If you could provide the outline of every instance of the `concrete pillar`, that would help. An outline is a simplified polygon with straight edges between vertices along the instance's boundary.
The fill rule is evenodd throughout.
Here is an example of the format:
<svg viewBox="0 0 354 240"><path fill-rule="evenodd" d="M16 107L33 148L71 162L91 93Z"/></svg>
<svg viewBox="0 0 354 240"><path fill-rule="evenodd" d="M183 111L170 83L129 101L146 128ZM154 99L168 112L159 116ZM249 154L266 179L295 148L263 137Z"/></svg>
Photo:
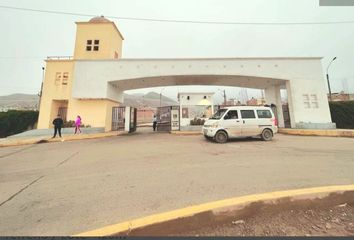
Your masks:
<svg viewBox="0 0 354 240"><path fill-rule="evenodd" d="M310 129L328 129L335 128L335 123L332 123L331 118L326 92L324 81L322 78L314 78L310 79L294 79L287 81L286 85L288 96L290 118L291 120L291 128Z"/></svg>
<svg viewBox="0 0 354 240"><path fill-rule="evenodd" d="M286 86L288 102L289 114L290 120L290 124L291 128L295 128L296 126L295 122L294 109L293 99L293 95L291 90L290 81L286 81Z"/></svg>
<svg viewBox="0 0 354 240"><path fill-rule="evenodd" d="M131 110L131 107L126 106L125 109L125 128L124 128L126 132L129 132L130 130L130 122L131 112L130 114Z"/></svg>
<svg viewBox="0 0 354 240"><path fill-rule="evenodd" d="M265 89L265 99L267 104L269 105L273 104L276 105L277 111L277 116L276 116L278 121L279 127L283 127L285 126L281 100L280 90L280 86L276 85L278 86L269 86L269 87Z"/></svg>

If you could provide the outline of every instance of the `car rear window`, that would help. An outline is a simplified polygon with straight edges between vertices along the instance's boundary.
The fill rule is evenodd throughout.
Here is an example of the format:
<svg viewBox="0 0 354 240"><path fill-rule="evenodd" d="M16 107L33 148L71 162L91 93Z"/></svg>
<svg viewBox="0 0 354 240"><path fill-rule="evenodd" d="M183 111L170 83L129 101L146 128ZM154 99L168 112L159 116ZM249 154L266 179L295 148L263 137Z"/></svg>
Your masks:
<svg viewBox="0 0 354 240"><path fill-rule="evenodd" d="M270 110L257 110L258 119L259 118L272 118L272 114L271 114Z"/></svg>
<svg viewBox="0 0 354 240"><path fill-rule="evenodd" d="M255 118L255 115L254 110L241 110L241 115L243 119L250 118Z"/></svg>

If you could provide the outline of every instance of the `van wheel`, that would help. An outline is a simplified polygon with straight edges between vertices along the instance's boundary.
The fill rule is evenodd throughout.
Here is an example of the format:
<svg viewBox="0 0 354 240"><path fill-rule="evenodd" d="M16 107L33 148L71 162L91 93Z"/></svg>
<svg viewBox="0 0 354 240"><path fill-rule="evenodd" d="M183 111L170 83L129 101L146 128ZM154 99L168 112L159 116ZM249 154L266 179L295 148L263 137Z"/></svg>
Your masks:
<svg viewBox="0 0 354 240"><path fill-rule="evenodd" d="M220 131L216 133L215 137L215 141L218 143L226 143L228 139L228 138L227 134L223 131Z"/></svg>
<svg viewBox="0 0 354 240"><path fill-rule="evenodd" d="M273 135L272 131L269 129L264 129L261 135L262 140L266 141L270 141L272 139Z"/></svg>

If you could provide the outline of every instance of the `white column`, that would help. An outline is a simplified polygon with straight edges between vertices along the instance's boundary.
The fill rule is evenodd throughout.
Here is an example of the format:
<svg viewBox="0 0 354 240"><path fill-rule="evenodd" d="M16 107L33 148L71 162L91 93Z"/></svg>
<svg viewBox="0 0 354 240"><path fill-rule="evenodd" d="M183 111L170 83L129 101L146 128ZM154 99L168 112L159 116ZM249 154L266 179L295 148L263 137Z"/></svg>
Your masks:
<svg viewBox="0 0 354 240"><path fill-rule="evenodd" d="M291 128L295 128L296 127L295 120L294 110L293 95L291 87L290 81L286 81L286 88L287 92L288 106L289 110L290 124Z"/></svg>
<svg viewBox="0 0 354 240"><path fill-rule="evenodd" d="M130 115L131 117L130 112L131 107L126 106L125 109L125 131L128 132L130 131Z"/></svg>
<svg viewBox="0 0 354 240"><path fill-rule="evenodd" d="M269 87L265 89L265 99L267 104L269 105L273 104L276 105L277 112L277 116L276 116L278 121L279 127L284 127L284 119L282 106L281 99L280 90L280 86L276 85L278 86L269 86Z"/></svg>

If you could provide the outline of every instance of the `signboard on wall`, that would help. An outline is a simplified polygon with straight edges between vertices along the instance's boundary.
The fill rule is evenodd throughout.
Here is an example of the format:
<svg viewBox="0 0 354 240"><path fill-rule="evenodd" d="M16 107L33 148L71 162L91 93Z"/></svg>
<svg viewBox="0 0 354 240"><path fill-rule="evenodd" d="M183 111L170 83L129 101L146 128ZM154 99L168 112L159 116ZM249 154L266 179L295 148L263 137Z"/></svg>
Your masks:
<svg viewBox="0 0 354 240"><path fill-rule="evenodd" d="M172 106L171 109L171 129L172 131L176 131L180 130L180 123L179 119L180 121L179 112L179 107L177 106Z"/></svg>

